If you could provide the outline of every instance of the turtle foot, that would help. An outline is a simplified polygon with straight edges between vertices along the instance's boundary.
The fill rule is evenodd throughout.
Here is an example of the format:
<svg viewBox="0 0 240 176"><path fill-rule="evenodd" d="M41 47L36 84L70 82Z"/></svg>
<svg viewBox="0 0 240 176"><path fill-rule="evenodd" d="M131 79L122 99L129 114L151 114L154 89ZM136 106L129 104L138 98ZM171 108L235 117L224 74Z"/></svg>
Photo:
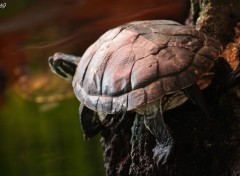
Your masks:
<svg viewBox="0 0 240 176"><path fill-rule="evenodd" d="M173 140L171 143L167 143L159 142L157 139L156 144L156 145L154 149L153 150L153 158L157 164L157 166L159 166L163 165L169 161L169 160L172 155L173 145Z"/></svg>

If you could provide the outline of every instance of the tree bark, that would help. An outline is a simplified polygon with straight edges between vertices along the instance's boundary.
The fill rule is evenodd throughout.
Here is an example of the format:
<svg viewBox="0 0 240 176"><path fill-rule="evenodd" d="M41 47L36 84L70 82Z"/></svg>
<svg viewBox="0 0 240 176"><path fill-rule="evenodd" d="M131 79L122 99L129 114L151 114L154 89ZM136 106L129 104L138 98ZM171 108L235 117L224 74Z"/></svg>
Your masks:
<svg viewBox="0 0 240 176"><path fill-rule="evenodd" d="M165 120L171 130L176 143L173 154L166 164L158 166L153 159L153 153L152 151L156 144L156 140L153 135L148 132L145 127L142 116L135 113L129 112L125 114L112 115L108 120L107 126L101 133L102 137L101 141L104 149L104 157L107 176L120 175L148 175L152 176L156 175L163 176L235 176L240 175L240 93L239 89L240 77L240 68L238 64L239 55L238 47L240 43L240 39L236 35L235 28L240 20L240 0L191 0L192 6L190 19L190 23L195 24L197 29L211 36L220 41L224 46L225 50L214 66L215 77L212 81L211 85L203 91L204 96L210 113L210 117L206 118L201 110L189 101L174 109L165 112Z"/></svg>

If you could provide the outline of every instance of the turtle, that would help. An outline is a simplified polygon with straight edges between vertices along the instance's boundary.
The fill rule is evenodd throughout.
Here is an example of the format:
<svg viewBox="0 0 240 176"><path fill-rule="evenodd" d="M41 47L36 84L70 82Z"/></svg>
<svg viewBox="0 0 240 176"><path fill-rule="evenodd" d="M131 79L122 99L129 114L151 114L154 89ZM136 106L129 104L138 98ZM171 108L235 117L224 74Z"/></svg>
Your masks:
<svg viewBox="0 0 240 176"><path fill-rule="evenodd" d="M216 40L190 26L183 25L177 22L169 20L146 20L130 22L109 30L103 34L100 38L89 47L81 57L66 54L59 52L50 57L48 61L51 70L58 75L71 82L76 96L80 102L80 116L82 127L86 136L91 137L101 130L101 122L110 114L124 113L129 111L133 111L144 118L144 123L147 129L156 137L157 145L153 151L156 162L162 164L166 163L171 155L174 144L175 143L171 131L164 120L164 112L179 106L189 99L194 104L208 117L208 113L202 90L209 86L214 75L211 70L222 49L221 44Z"/></svg>

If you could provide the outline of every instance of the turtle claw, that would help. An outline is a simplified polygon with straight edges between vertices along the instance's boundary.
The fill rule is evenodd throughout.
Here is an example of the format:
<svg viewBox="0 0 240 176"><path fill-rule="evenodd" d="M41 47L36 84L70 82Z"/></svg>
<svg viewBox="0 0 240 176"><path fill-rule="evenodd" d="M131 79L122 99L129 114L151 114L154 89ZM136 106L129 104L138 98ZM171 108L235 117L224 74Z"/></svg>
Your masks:
<svg viewBox="0 0 240 176"><path fill-rule="evenodd" d="M147 105L145 109L145 115L144 122L147 129L155 136L156 140L156 145L154 149L153 150L153 158L156 162L158 166L161 165L165 164L169 159L171 155L173 148L174 144L174 140L171 134L171 133L164 122L164 120L162 108L162 102L160 98L159 103L155 103Z"/></svg>
<svg viewBox="0 0 240 176"><path fill-rule="evenodd" d="M154 149L153 150L153 158L157 164L157 166L159 166L163 165L171 158L174 144L173 138L168 138L170 139L165 139L165 141L161 141L161 142L158 140L156 140L156 145Z"/></svg>
<svg viewBox="0 0 240 176"><path fill-rule="evenodd" d="M168 162L170 158L172 153L173 143L172 141L172 144L163 145L165 144L161 143L157 140L156 141L156 145L154 149L153 150L153 158L155 161L158 167L159 166L163 165Z"/></svg>

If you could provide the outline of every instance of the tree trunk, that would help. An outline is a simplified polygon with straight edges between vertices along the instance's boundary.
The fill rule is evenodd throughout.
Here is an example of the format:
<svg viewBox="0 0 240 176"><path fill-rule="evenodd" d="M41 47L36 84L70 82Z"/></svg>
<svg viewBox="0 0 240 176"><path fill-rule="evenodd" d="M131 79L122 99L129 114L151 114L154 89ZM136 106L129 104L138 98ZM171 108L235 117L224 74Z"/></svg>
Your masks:
<svg viewBox="0 0 240 176"><path fill-rule="evenodd" d="M223 55L216 63L214 67L215 77L212 81L211 85L203 91L204 96L210 113L210 117L206 118L200 109L195 106L189 101L174 109L165 112L165 120L169 127L176 142L173 154L166 164L158 166L154 161L152 151L156 144L156 140L153 135L148 132L145 127L142 116L135 113L129 112L125 114L112 115L109 119L108 127L102 131L102 143L104 150L104 155L106 171L107 175L148 175L152 176L156 175L163 176L235 176L240 175L240 89L239 85L240 81L240 68L238 65L239 54L238 47L240 43L240 39L235 34L237 22L240 22L240 0L191 0L192 6L190 19L190 23L195 24L197 29L221 41L225 48Z"/></svg>

